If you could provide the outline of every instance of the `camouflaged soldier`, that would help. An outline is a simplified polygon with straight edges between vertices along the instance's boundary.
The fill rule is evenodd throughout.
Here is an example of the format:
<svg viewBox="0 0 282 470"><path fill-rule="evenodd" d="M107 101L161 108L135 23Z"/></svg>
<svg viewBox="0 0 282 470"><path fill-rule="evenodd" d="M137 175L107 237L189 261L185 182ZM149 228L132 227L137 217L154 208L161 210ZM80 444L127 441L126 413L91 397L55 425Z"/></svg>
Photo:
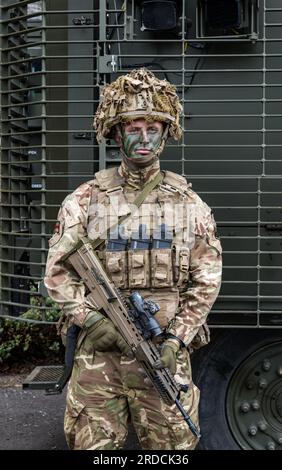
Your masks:
<svg viewBox="0 0 282 470"><path fill-rule="evenodd" d="M193 449L198 442L174 405L170 407L163 403L143 371L132 357L128 356L128 347L111 322L86 301L84 285L68 263L62 264L61 259L84 235L94 240L115 223L120 215L130 214L127 221L99 247L99 256L112 280L125 296L134 290L139 291L143 297L154 300L161 306L156 316L164 332L164 340L161 349L161 361L155 364L156 368L169 367L178 382L190 385L188 393L181 392L181 401L194 422L198 426L199 391L192 381L189 350L207 342L206 318L219 292L221 277L221 247L216 235L216 226L210 209L192 190L185 178L169 171L165 171L163 180L147 197L138 211L132 209L132 203L147 183L153 180L160 171L159 158L168 136L179 139L182 132L179 119L182 109L174 86L165 80L160 80L144 68L120 77L114 82L104 87L101 101L94 120L98 141L103 137L114 138L120 146L122 161L120 167L97 172L92 180L83 184L65 199L59 211L57 229L51 239L45 280L50 296L62 306L61 334L73 323L81 327L72 375L68 388L65 422L65 433L70 449L121 449L125 441L130 416L143 449Z"/></svg>

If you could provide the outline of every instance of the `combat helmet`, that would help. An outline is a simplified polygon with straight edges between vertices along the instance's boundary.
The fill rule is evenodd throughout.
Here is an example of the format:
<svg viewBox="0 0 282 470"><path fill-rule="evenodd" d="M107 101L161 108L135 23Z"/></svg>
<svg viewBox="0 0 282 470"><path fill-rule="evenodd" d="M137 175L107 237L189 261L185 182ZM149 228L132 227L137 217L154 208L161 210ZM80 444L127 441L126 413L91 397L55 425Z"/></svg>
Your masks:
<svg viewBox="0 0 282 470"><path fill-rule="evenodd" d="M180 139L182 134L182 129L179 122L182 109L176 90L176 87L167 81L158 79L152 72L145 68L140 68L118 78L113 82L104 86L101 93L101 100L96 112L93 125L97 132L97 141L101 142L102 138L112 138L112 128L116 124L142 118L151 121L157 120L168 124L168 135L172 137L176 140Z"/></svg>

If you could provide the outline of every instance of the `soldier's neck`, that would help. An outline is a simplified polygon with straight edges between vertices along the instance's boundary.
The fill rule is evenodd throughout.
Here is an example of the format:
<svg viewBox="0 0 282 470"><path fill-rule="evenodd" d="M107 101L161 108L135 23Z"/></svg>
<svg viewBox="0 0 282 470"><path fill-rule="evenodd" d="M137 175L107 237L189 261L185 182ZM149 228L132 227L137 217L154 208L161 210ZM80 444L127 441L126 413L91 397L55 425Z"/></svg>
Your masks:
<svg viewBox="0 0 282 470"><path fill-rule="evenodd" d="M119 172L126 182L126 184L130 186L138 189L143 188L145 184L154 179L156 175L160 172L160 163L158 158L153 161L152 163L145 167L139 168L135 166L129 165L127 161L123 157L121 164L119 168Z"/></svg>

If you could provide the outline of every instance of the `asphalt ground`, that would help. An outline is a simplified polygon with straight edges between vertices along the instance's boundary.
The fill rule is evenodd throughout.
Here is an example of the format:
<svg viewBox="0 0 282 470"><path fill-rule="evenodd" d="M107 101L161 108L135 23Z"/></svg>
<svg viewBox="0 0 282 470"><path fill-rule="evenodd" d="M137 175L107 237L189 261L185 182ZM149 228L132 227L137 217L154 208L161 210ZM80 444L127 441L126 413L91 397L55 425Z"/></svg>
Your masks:
<svg viewBox="0 0 282 470"><path fill-rule="evenodd" d="M11 387L0 388L0 450L67 450L68 448L65 441L63 429L63 421L65 405L65 393L60 395L46 396L44 391L40 390L22 390L20 383L15 386ZM136 450L140 449L137 438L131 427L129 433L124 449Z"/></svg>

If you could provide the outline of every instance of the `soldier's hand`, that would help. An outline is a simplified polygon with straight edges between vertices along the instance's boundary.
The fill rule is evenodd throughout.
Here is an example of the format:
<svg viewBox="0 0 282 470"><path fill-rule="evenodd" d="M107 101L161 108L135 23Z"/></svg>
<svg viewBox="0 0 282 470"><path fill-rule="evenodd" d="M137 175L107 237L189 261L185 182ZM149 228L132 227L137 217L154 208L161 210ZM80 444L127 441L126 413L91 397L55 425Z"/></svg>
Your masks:
<svg viewBox="0 0 282 470"><path fill-rule="evenodd" d="M127 354L131 350L127 344L123 339L116 329L114 325L110 320L106 318L102 318L93 325L88 328L87 337L88 341L91 341L95 350L100 351L107 351L116 350L116 345L123 354Z"/></svg>
<svg viewBox="0 0 282 470"><path fill-rule="evenodd" d="M176 372L177 357L177 353L179 349L179 344L172 340L167 340L162 344L161 351L161 355L160 359L155 362L154 366L156 369L169 368L169 369L174 376Z"/></svg>

